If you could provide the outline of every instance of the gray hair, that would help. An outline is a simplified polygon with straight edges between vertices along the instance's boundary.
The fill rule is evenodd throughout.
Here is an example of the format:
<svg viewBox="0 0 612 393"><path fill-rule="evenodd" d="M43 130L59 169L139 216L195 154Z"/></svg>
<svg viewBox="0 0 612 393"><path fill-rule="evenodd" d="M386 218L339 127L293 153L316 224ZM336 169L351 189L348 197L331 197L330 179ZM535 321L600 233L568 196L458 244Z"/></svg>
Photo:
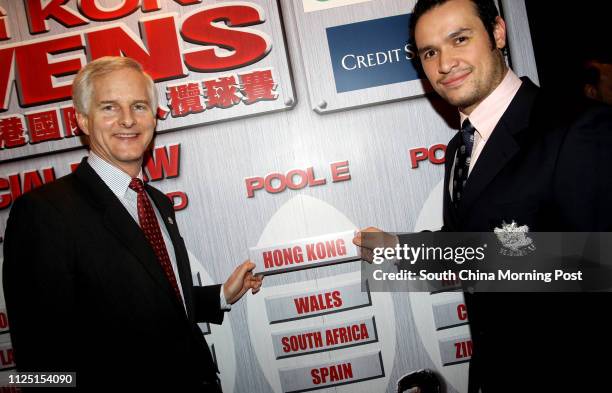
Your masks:
<svg viewBox="0 0 612 393"><path fill-rule="evenodd" d="M79 71L74 80L72 86L72 93L73 101L76 111L82 114L88 114L89 112L93 87L93 82L95 79L115 71L126 69L132 69L142 73L147 82L147 93L152 112L155 117L158 105L158 97L154 82L150 76L144 71L140 63L133 59L127 57L115 56L106 56L97 59L89 63Z"/></svg>

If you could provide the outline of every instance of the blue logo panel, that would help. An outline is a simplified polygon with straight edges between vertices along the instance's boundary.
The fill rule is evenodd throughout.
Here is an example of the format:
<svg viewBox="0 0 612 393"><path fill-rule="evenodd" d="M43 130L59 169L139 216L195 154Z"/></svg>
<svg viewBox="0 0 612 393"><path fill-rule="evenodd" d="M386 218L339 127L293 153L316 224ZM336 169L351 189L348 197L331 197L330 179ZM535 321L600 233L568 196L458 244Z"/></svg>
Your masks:
<svg viewBox="0 0 612 393"><path fill-rule="evenodd" d="M419 75L413 64L411 59L416 56L416 48L412 45L408 45L409 39L409 26L411 14L400 15L327 28L326 30L336 87L338 93L356 90L419 79Z"/></svg>

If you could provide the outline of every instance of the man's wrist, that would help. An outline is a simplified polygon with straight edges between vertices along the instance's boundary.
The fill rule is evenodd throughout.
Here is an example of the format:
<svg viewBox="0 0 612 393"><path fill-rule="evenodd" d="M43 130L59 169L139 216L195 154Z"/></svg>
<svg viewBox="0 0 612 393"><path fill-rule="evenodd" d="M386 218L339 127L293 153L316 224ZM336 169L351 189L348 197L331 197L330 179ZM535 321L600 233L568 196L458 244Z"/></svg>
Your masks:
<svg viewBox="0 0 612 393"><path fill-rule="evenodd" d="M224 311L230 311L231 309L231 305L227 300L225 296L224 285L224 283L221 287L220 294L220 309Z"/></svg>

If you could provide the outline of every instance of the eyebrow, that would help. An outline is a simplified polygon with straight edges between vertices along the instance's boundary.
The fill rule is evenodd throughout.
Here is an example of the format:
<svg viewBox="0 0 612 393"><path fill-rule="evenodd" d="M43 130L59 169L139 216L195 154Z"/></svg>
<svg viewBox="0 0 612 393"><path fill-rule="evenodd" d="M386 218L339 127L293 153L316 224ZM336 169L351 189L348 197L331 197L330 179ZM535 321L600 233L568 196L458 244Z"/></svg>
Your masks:
<svg viewBox="0 0 612 393"><path fill-rule="evenodd" d="M450 33L448 36L448 38L455 38L460 35L467 32L472 33L473 31L473 29L469 28L462 28L458 30Z"/></svg>
<svg viewBox="0 0 612 393"><path fill-rule="evenodd" d="M106 100L98 102L98 105L111 104L115 104L118 102L115 100ZM149 100L147 99L143 99L139 100L136 100L131 103L132 104L143 103L149 105Z"/></svg>
<svg viewBox="0 0 612 393"><path fill-rule="evenodd" d="M465 33L472 33L474 29L468 28L461 28L448 34L447 39L453 39ZM426 52L430 50L435 49L435 46L431 45L429 45L422 48L419 48L418 51L419 56Z"/></svg>

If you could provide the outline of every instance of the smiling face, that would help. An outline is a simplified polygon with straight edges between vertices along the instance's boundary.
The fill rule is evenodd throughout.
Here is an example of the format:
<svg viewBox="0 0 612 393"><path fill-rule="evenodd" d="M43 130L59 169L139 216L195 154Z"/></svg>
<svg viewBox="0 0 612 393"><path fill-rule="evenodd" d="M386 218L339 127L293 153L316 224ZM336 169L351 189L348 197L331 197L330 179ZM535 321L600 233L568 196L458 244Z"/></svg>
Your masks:
<svg viewBox="0 0 612 393"><path fill-rule="evenodd" d="M147 91L147 80L143 74L134 69L124 68L101 76L92 81L93 90L90 101L88 114L77 113L77 119L79 126L90 138L90 149L103 159L127 173L132 177L136 177L140 171L144 153L148 148L153 138L156 122Z"/></svg>
<svg viewBox="0 0 612 393"><path fill-rule="evenodd" d="M499 16L496 20L496 24L493 34L496 42L492 43L483 23L478 14L475 6L471 0L450 0L431 9L421 16L415 28L415 39L423 68L428 79L436 92L449 103L456 106L468 116L501 82L508 71L500 50L506 44L505 22Z"/></svg>

